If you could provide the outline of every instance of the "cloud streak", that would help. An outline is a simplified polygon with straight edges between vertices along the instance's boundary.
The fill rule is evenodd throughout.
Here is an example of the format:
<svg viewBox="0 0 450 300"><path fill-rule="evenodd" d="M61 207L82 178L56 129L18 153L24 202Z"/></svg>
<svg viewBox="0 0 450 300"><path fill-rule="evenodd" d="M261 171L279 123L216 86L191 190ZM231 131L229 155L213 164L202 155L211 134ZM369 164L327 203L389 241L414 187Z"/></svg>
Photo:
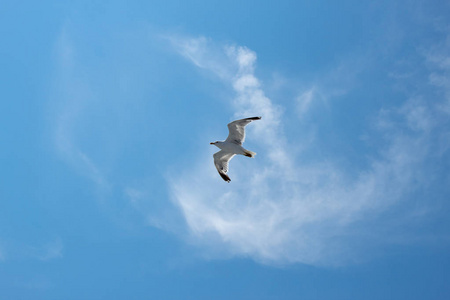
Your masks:
<svg viewBox="0 0 450 300"><path fill-rule="evenodd" d="M0 261L12 260L19 259L34 259L45 262L50 261L55 259L59 259L63 258L64 244L60 238L56 238L47 242L32 245L27 243L16 242L12 243L1 249L0 256Z"/></svg>
<svg viewBox="0 0 450 300"><path fill-rule="evenodd" d="M55 129L53 133L54 141L56 148L61 156L70 166L74 167L77 171L91 179L96 185L102 189L107 189L109 185L104 175L99 168L88 155L75 141L74 133L77 126L80 122L80 118L86 110L87 102L91 101L95 98L93 93L89 86L84 81L79 79L82 77L76 67L75 52L75 47L73 46L66 28L63 28L56 44L56 51L58 59L57 77L55 81L57 87L52 104L55 116L54 121L54 125Z"/></svg>
<svg viewBox="0 0 450 300"><path fill-rule="evenodd" d="M63 257L63 251L64 247L62 242L59 238L54 240L46 243L41 246L37 247L28 247L29 256L36 258L39 260L44 261L49 261L54 259L58 259Z"/></svg>
<svg viewBox="0 0 450 300"><path fill-rule="evenodd" d="M347 172L331 161L311 163L304 160L294 137L286 135L283 130L283 109L265 95L261 82L255 75L256 53L245 47L225 45L221 48L206 38L178 38L170 37L171 41L176 50L195 65L219 77L233 89L236 95L231 104L236 112L234 117L263 116L262 122L255 122L248 126L248 148L258 151L257 160L234 159L231 164L231 176L234 180L230 185L224 184L217 177L210 157L202 154L203 161L191 173L197 174L194 178L185 174L169 179L174 203L179 207L186 221L192 242L203 246L207 255L230 255L247 256L259 261L271 264L302 263L316 265L337 265L362 259L369 248L375 244L391 242L384 236L387 230L393 239L401 231L387 228L395 221L406 223L413 221L409 216L425 211L423 207L417 209L406 203L411 195L426 183L428 174L425 167L433 156L439 155L429 145L440 125L433 121L437 113L437 105L431 105L422 100L411 98L400 107L382 111L377 118L377 131L384 141L377 158L370 161L368 168L352 173ZM299 97L299 109L302 114L307 114L313 90ZM387 218L384 223L378 220L389 213L394 214L401 209L406 220Z"/></svg>

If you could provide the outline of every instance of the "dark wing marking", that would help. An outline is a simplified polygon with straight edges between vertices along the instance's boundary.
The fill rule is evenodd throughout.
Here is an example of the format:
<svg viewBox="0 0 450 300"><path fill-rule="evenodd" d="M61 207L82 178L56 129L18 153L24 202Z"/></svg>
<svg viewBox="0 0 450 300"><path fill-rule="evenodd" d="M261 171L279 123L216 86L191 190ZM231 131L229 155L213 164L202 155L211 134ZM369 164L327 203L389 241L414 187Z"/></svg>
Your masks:
<svg viewBox="0 0 450 300"><path fill-rule="evenodd" d="M227 182L230 182L231 181L230 177L226 174L222 172L219 171L219 175Z"/></svg>

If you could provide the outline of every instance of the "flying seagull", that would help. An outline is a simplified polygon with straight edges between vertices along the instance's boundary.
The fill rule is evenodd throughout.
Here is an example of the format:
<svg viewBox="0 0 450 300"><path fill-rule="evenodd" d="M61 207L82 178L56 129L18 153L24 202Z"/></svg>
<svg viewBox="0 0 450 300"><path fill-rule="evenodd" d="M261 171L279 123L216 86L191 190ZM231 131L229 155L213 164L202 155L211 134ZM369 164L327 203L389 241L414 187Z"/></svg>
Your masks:
<svg viewBox="0 0 450 300"><path fill-rule="evenodd" d="M244 155L248 157L254 157L257 153L244 149L242 145L245 139L245 126L251 122L255 120L261 119L261 117L252 117L243 119L236 120L228 124L229 134L226 140L222 142L222 141L211 142L210 144L216 146L221 149L213 155L214 159L214 164L220 175L225 181L230 182L231 180L227 174L228 170L228 162L237 154Z"/></svg>

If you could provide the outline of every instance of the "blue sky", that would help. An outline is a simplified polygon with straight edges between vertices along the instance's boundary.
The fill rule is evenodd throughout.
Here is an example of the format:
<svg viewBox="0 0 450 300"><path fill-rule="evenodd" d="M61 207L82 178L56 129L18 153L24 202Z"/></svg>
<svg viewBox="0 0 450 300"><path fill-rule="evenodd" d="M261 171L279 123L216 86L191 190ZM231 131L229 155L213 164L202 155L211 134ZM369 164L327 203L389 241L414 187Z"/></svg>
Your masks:
<svg viewBox="0 0 450 300"><path fill-rule="evenodd" d="M0 6L0 112L0 161L0 294L6 299L448 299L450 295L450 171L450 6L447 1L339 1L78 1L2 2ZM224 183L213 166L212 155L218 149L208 143L227 138L227 123L240 117L263 116L248 126L245 147L259 154L253 159L235 157L230 164L231 184Z"/></svg>

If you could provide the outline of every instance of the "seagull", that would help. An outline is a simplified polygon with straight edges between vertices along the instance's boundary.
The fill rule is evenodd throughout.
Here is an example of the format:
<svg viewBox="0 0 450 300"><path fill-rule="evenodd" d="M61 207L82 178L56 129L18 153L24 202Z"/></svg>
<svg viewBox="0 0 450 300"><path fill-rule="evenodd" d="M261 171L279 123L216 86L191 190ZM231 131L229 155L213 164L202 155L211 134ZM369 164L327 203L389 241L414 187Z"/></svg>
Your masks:
<svg viewBox="0 0 450 300"><path fill-rule="evenodd" d="M226 174L228 171L228 163L236 154L243 155L250 157L254 157L257 153L244 149L242 145L245 139L245 126L251 122L255 120L261 119L261 117L251 117L243 119L236 120L228 124L229 134L226 140L222 142L222 141L211 142L210 144L216 146L221 149L213 155L214 159L214 163L217 170L220 176L227 182L231 181L230 177Z"/></svg>

